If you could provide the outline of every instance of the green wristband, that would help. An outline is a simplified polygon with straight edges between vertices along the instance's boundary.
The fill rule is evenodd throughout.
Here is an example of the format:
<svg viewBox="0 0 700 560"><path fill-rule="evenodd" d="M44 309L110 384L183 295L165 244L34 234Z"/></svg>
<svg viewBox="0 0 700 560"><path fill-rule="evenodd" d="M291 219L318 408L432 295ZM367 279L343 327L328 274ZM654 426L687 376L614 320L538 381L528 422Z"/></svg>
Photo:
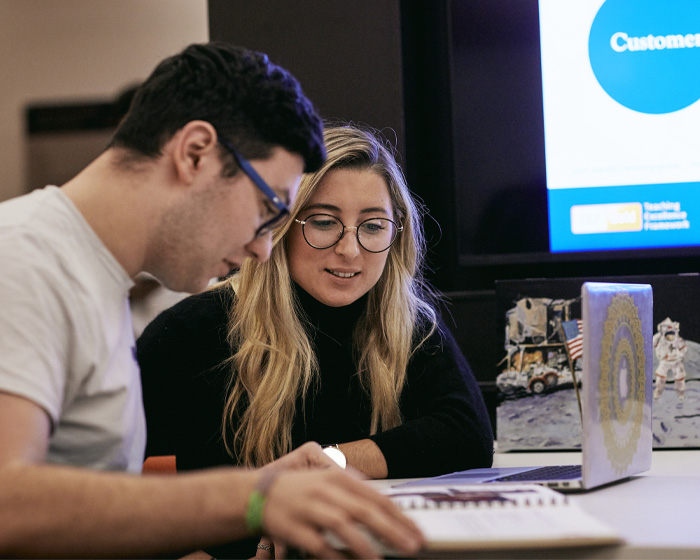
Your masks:
<svg viewBox="0 0 700 560"><path fill-rule="evenodd" d="M279 473L278 469L273 469L268 468L263 473L255 488L251 493L249 498L245 515L245 524L250 533L256 534L261 532L263 528L263 512L266 501L266 495L269 488Z"/></svg>
<svg viewBox="0 0 700 560"><path fill-rule="evenodd" d="M252 533L257 533L261 532L263 525L263 511L266 499L266 497L257 489L251 493L248 503L245 515L245 521L247 529Z"/></svg>

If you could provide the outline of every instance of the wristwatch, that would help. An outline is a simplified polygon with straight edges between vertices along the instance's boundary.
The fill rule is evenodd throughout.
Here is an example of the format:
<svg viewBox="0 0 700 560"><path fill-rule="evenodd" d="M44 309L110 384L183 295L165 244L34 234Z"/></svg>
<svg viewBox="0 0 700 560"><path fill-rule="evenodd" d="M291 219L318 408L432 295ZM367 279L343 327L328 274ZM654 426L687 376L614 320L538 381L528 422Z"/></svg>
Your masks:
<svg viewBox="0 0 700 560"><path fill-rule="evenodd" d="M333 460L340 468L345 469L347 465L347 460L345 454L339 448L337 444L327 445L322 448L323 452Z"/></svg>

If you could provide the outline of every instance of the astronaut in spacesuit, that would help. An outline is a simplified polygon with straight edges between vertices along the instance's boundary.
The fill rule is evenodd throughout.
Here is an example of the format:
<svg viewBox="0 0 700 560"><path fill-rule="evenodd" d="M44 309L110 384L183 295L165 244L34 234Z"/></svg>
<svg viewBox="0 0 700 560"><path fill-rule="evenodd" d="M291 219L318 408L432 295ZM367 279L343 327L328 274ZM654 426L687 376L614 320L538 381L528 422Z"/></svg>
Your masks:
<svg viewBox="0 0 700 560"><path fill-rule="evenodd" d="M670 377L674 382L674 388L680 403L685 399L685 384L686 372L684 364L687 348L685 341L679 334L679 323L667 318L657 325L657 331L653 338L653 345L658 364L655 375L654 399L658 399L663 394L666 382Z"/></svg>

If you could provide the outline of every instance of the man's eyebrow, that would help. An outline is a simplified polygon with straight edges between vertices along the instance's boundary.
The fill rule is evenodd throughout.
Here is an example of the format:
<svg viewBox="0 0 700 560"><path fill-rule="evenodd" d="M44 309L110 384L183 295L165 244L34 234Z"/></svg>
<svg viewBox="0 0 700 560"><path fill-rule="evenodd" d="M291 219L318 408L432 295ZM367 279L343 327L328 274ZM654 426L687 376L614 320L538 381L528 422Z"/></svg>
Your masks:
<svg viewBox="0 0 700 560"><path fill-rule="evenodd" d="M323 210L332 211L340 213L342 210L337 206L331 204L321 203L314 203L316 204L311 204L304 207L304 211L311 210ZM361 210L359 214L363 214L382 213L388 215L388 213L386 209L382 207L369 207Z"/></svg>

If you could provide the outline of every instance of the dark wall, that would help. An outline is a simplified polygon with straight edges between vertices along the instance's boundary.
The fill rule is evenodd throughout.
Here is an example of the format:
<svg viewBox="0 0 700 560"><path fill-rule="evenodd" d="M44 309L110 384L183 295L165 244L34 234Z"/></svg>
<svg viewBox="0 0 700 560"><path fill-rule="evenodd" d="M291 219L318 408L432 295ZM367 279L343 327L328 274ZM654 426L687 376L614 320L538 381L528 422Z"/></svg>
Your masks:
<svg viewBox="0 0 700 560"><path fill-rule="evenodd" d="M458 280L456 224L453 186L449 59L448 1L442 0L257 0L251 3L240 0L209 0L210 38L266 52L270 58L292 72L325 118L336 118L364 123L384 131L385 136L397 146L399 158L411 188L437 219L426 218L425 227L430 250L428 258L430 280L441 290L464 291L464 284Z"/></svg>
<svg viewBox="0 0 700 560"><path fill-rule="evenodd" d="M224 41L267 53L272 61L286 68L299 79L306 94L316 105L324 118L341 119L368 124L383 131L390 141L394 141L403 157L404 139L399 0L254 0L209 0L210 39Z"/></svg>

